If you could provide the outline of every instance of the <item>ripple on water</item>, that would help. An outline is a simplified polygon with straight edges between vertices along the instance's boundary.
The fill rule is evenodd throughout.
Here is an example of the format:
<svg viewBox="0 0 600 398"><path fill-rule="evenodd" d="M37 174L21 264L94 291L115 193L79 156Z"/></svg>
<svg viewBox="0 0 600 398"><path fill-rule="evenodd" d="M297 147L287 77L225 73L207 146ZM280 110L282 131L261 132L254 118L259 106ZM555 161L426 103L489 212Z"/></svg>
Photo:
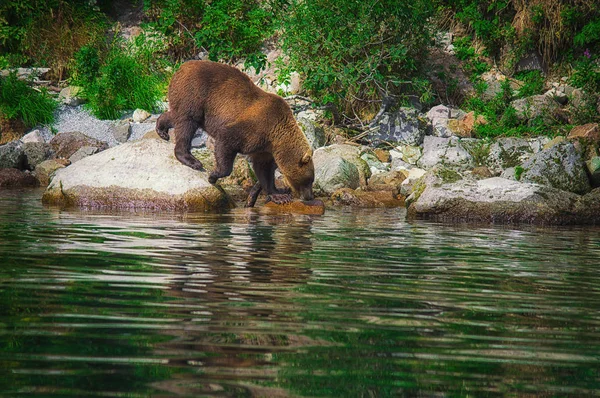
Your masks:
<svg viewBox="0 0 600 398"><path fill-rule="evenodd" d="M221 215L67 212L39 205L39 191L0 191L0 376L0 390L9 395L197 396L202 395L305 396L572 395L600 395L600 236L598 228L566 228L453 226L423 222L407 223L401 210L329 211L323 216L268 216L240 210Z"/></svg>

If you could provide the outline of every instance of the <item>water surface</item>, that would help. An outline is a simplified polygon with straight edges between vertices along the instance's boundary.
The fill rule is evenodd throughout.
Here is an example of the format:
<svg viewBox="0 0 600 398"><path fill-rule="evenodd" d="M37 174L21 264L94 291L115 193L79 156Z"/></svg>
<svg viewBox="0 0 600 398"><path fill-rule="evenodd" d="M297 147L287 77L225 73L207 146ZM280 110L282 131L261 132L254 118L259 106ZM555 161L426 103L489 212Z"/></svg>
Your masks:
<svg viewBox="0 0 600 398"><path fill-rule="evenodd" d="M269 216L239 209L223 215L102 213L65 211L40 205L40 191L0 191L0 396L265 396L358 397L403 396L600 396L600 228L549 228L453 225L405 221L403 210L328 210L324 216Z"/></svg>

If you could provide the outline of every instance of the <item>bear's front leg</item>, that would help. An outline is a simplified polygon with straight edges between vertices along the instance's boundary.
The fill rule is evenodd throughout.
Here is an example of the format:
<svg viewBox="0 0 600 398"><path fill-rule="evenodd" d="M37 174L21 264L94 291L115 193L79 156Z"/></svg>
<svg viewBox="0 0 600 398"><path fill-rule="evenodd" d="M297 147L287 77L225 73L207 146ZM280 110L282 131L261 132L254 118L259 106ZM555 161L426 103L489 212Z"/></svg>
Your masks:
<svg viewBox="0 0 600 398"><path fill-rule="evenodd" d="M211 184L215 184L218 179L220 178L229 176L232 172L235 159L237 152L235 149L230 148L226 142L220 140L215 142L214 154L216 165L215 169L209 176L208 180Z"/></svg>

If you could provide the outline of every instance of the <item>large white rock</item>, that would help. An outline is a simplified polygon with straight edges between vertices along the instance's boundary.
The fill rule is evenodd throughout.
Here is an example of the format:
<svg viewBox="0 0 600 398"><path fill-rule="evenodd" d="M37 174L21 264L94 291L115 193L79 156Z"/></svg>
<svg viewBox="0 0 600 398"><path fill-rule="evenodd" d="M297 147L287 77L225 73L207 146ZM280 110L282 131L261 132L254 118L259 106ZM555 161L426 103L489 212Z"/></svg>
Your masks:
<svg viewBox="0 0 600 398"><path fill-rule="evenodd" d="M423 145L423 153L416 164L421 168L428 169L440 165L455 169L465 170L474 167L473 159L469 152L462 146L460 139L454 137L446 138L430 136L426 136Z"/></svg>
<svg viewBox="0 0 600 398"><path fill-rule="evenodd" d="M67 206L101 208L137 208L159 210L200 211L217 210L230 207L231 201L227 194L219 187L211 185L207 180L208 172L200 172L183 165L174 157L173 144L159 140L149 139L124 144L83 159L64 169L59 170L45 192L42 199L46 203Z"/></svg>

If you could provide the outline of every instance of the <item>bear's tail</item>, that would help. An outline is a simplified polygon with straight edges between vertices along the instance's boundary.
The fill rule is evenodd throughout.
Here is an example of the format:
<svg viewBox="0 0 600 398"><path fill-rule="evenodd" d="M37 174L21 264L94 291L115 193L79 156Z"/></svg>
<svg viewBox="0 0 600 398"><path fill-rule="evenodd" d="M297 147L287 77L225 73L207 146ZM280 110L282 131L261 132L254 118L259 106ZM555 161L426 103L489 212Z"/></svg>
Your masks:
<svg viewBox="0 0 600 398"><path fill-rule="evenodd" d="M171 119L170 110L161 115L158 119L156 123L156 131L159 136L164 140L169 141L169 129L173 127Z"/></svg>

